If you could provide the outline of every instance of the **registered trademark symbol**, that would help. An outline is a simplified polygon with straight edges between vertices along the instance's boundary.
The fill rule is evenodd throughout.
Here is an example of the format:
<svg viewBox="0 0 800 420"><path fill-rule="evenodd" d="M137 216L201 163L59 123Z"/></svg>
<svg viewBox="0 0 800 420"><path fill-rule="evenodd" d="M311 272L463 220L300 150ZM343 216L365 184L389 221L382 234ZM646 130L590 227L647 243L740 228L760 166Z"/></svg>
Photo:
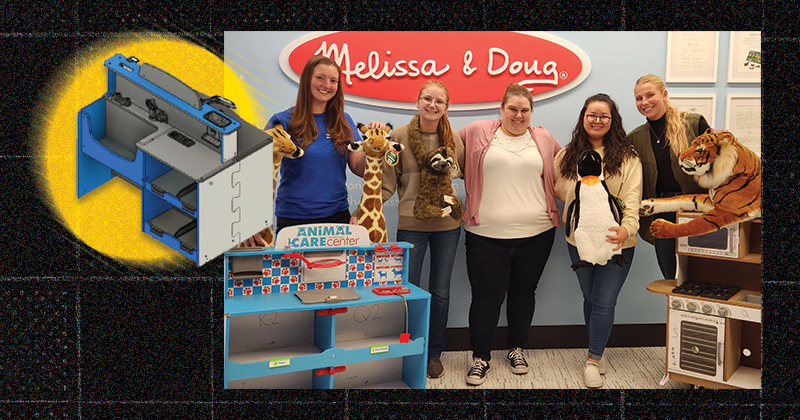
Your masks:
<svg viewBox="0 0 800 420"><path fill-rule="evenodd" d="M561 71L559 75L561 79L567 79L568 75L569 74L565 71Z"/></svg>

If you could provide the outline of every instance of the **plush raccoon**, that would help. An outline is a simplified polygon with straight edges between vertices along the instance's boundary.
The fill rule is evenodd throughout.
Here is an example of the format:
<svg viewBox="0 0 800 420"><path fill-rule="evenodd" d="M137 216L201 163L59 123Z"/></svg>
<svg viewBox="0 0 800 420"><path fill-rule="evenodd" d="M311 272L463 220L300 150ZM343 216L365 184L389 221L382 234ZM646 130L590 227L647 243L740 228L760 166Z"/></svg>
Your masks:
<svg viewBox="0 0 800 420"><path fill-rule="evenodd" d="M571 265L572 270L593 265L604 265L610 260L621 267L627 261L621 254L621 249L612 251L618 245L605 241L611 227L620 226L622 215L622 211L618 202L608 190L602 174L602 159L596 151L585 151L580 156L577 167L579 179L576 184L575 199L568 208L566 228L568 236L574 231L574 240L581 260Z"/></svg>

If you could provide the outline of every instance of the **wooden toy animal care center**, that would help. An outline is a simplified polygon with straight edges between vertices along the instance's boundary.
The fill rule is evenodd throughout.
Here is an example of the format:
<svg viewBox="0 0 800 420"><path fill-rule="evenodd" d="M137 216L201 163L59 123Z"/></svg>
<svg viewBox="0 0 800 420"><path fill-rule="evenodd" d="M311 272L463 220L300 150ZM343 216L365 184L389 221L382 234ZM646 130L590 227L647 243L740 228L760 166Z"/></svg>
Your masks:
<svg viewBox="0 0 800 420"><path fill-rule="evenodd" d="M78 156L77 181L79 199L114 177L124 179L142 190L142 227L145 232L201 266L271 224L273 211L270 164L272 136L243 120L233 111L235 104L219 96L209 97L191 88L170 74L137 59L117 54L104 61L108 77L108 91L101 97L79 111L78 118Z"/></svg>
<svg viewBox="0 0 800 420"><path fill-rule="evenodd" d="M225 386L230 389L253 388L327 389L336 388L425 388L430 299L429 293L407 282L410 243L371 243L366 229L357 225L315 224L288 227L279 231L274 248L240 248L224 253L225 281Z"/></svg>

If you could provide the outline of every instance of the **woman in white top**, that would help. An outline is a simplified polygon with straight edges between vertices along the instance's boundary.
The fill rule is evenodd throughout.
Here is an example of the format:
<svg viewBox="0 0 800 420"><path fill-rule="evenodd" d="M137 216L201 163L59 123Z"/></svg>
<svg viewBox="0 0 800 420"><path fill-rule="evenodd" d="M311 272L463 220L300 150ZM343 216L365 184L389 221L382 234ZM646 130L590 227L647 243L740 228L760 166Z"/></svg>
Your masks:
<svg viewBox="0 0 800 420"><path fill-rule="evenodd" d="M534 102L529 91L515 83L507 88L500 107L500 119L475 121L457 132L465 144L465 162L464 175L467 198L466 210L463 218L466 232L467 266L472 293L469 320L473 362L465 381L472 386L482 384L489 366L492 337L497 325L502 303L507 297L508 341L507 359L514 374L526 374L529 368L521 350L527 343L535 305L535 290L551 250L556 227L560 226L560 215L555 202L553 158L561 147L546 129L529 125Z"/></svg>

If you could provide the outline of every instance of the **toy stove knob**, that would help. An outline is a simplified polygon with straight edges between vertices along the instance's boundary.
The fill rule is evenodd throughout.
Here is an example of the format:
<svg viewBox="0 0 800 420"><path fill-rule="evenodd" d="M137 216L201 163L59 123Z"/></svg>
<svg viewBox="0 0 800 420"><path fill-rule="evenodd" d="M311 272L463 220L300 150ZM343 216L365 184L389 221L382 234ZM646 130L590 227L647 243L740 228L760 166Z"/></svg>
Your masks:
<svg viewBox="0 0 800 420"><path fill-rule="evenodd" d="M718 310L718 314L723 317L727 317L730 315L730 311L726 308L724 307L720 307Z"/></svg>
<svg viewBox="0 0 800 420"><path fill-rule="evenodd" d="M697 311L698 307L698 305L694 302L688 302L686 306L688 310L693 311Z"/></svg>
<svg viewBox="0 0 800 420"><path fill-rule="evenodd" d="M682 302L676 299L673 299L671 303L671 307L675 309L681 309L683 305Z"/></svg>
<svg viewBox="0 0 800 420"><path fill-rule="evenodd" d="M713 307L709 304L703 304L702 307L702 312L706 314L709 314L713 312Z"/></svg>

